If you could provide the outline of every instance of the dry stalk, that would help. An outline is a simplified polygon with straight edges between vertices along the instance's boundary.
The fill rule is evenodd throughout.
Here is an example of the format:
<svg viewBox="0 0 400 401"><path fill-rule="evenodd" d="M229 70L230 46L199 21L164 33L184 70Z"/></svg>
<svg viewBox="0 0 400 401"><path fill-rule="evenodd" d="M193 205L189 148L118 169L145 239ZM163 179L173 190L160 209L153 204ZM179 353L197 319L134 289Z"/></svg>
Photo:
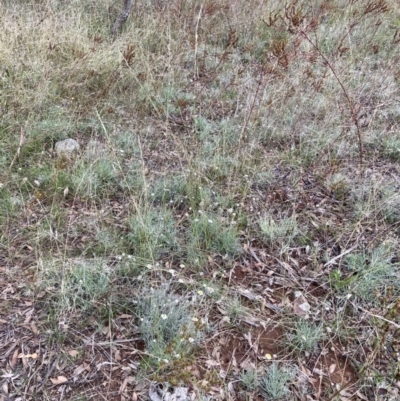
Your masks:
<svg viewBox="0 0 400 401"><path fill-rule="evenodd" d="M203 4L202 4L199 11L196 24L195 31L195 44L194 63L194 75L195 79L198 79L199 74L198 73L197 61L198 47L198 34L199 26L203 9Z"/></svg>
<svg viewBox="0 0 400 401"><path fill-rule="evenodd" d="M318 45L318 43L311 40L307 32L303 30L299 34L310 43L324 61L338 83L345 97L350 110L350 116L353 123L356 129L358 141L360 168L363 164L363 152L364 154L361 132L358 115L358 111L355 105L353 100L338 74L330 61L323 53ZM343 133L342 132L334 141L338 140Z"/></svg>

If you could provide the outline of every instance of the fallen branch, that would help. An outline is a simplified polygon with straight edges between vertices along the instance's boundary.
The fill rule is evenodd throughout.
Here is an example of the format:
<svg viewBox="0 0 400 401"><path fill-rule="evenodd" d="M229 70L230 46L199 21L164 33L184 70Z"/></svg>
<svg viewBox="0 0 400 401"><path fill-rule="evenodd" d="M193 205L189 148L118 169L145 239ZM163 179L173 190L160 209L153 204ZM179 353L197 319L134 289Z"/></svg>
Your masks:
<svg viewBox="0 0 400 401"><path fill-rule="evenodd" d="M331 259L326 263L324 264L324 268L325 268L333 264L339 259L353 251L353 250L357 248L357 245L356 245L352 247L343 252L339 255L338 255Z"/></svg>
<svg viewBox="0 0 400 401"><path fill-rule="evenodd" d="M133 0L124 0L124 8L123 10L118 17L111 29L111 32L114 36L117 32L127 20L130 13L132 9L133 4Z"/></svg>
<svg viewBox="0 0 400 401"><path fill-rule="evenodd" d="M395 322L384 317L380 315L375 314L365 309L358 305L357 306L352 303L354 307L359 309L371 316L386 322L395 327L398 329L400 329L400 325Z"/></svg>

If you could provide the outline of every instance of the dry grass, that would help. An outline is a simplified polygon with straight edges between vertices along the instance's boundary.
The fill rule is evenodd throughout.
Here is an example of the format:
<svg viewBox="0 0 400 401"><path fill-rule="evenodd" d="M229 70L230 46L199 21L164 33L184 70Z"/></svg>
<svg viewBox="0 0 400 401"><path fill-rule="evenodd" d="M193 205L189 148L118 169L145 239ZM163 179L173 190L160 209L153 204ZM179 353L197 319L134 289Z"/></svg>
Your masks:
<svg viewBox="0 0 400 401"><path fill-rule="evenodd" d="M335 400L344 399L394 400L399 397L400 272L399 268L400 96L400 9L396 1L275 1L174 0L169 2L136 0L128 21L115 37L109 33L122 4L108 1L5 1L0 6L0 142L0 286L1 300L0 399L143 400L156 391L172 392L188 388L198 400L305 399ZM55 142L69 137L78 141L82 151L73 159L58 158L54 150Z"/></svg>

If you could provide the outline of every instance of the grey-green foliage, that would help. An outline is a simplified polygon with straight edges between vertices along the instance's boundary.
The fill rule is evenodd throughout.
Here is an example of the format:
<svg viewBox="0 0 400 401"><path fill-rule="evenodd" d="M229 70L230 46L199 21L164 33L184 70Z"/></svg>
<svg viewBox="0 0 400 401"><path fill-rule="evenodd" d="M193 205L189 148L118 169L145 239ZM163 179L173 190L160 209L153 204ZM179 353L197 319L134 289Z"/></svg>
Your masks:
<svg viewBox="0 0 400 401"><path fill-rule="evenodd" d="M397 163L400 159L400 140L398 137L394 136L388 136L390 137L384 139L381 143L381 145L383 148L383 154L389 159Z"/></svg>
<svg viewBox="0 0 400 401"><path fill-rule="evenodd" d="M391 263L393 252L392 247L384 244L374 249L370 252L362 252L353 254L346 257L345 261L349 270L354 273L350 281L349 290L368 302L377 302L377 294L383 296L389 292L393 296L400 296L400 272L398 263Z"/></svg>
<svg viewBox="0 0 400 401"><path fill-rule="evenodd" d="M150 201L173 207L177 207L183 204L185 206L198 207L198 205L201 201L202 195L198 182L190 173L188 176L182 175L160 179L156 180L151 189L150 194Z"/></svg>
<svg viewBox="0 0 400 401"><path fill-rule="evenodd" d="M189 232L188 255L189 262L197 265L201 264L206 256L214 253L218 253L224 256L227 255L234 255L239 252L238 233L236 226L222 219L218 216L203 212L191 220Z"/></svg>
<svg viewBox="0 0 400 401"><path fill-rule="evenodd" d="M201 152L203 160L207 161L211 159L215 159L218 157L222 160L226 160L233 164L234 160L231 160L229 156L234 156L231 154L236 152L238 140L240 133L240 124L239 122L229 118L220 120L218 123L209 120L202 116L200 116L195 119L195 129L198 138L201 144Z"/></svg>
<svg viewBox="0 0 400 401"><path fill-rule="evenodd" d="M159 360L166 359L168 360L182 357L190 352L199 340L200 334L193 318L195 314L194 305L189 302L189 298L175 294L169 286L165 286L158 288L144 288L141 292L137 299L136 312L139 319L139 326L140 332L145 342L147 350L151 355L152 358Z"/></svg>
<svg viewBox="0 0 400 401"><path fill-rule="evenodd" d="M287 339L289 345L295 349L296 351L305 352L313 350L324 337L325 335L322 324L316 324L303 319L299 319L295 324L294 331L293 333L289 333L286 335Z"/></svg>
<svg viewBox="0 0 400 401"><path fill-rule="evenodd" d="M124 239L119 231L109 227L99 227L96 231L95 238L91 243L88 249L94 254L98 256L101 255L108 255L106 256L115 255L119 255L123 253L125 249L124 246Z"/></svg>
<svg viewBox="0 0 400 401"><path fill-rule="evenodd" d="M244 316L246 312L245 308L242 303L239 296L236 294L228 299L227 300L227 313L231 323L235 324L236 323Z"/></svg>
<svg viewBox="0 0 400 401"><path fill-rule="evenodd" d="M63 281L63 296L64 300L68 306L74 306L83 310L87 310L93 307L105 297L109 289L110 281L110 272L106 264L103 260L99 259L98 260L86 261L80 260L72 262L68 265L68 271Z"/></svg>
<svg viewBox="0 0 400 401"><path fill-rule="evenodd" d="M103 158L92 161L81 159L76 165L74 169L71 173L71 179L73 187L76 193L84 197L92 198L94 197L98 197L106 192L110 191L117 182L118 175L119 175L117 166L111 161L105 158Z"/></svg>
<svg viewBox="0 0 400 401"><path fill-rule="evenodd" d="M140 158L140 146L137 137L138 135L133 132L129 130L125 130L120 132L116 135L111 137L112 142L115 147L115 152L121 154L121 156L126 157L135 156L133 157Z"/></svg>
<svg viewBox="0 0 400 401"><path fill-rule="evenodd" d="M271 245L277 242L283 244L290 244L294 238L299 232L296 219L293 217L285 217L279 220L275 220L270 216L268 216L262 219L261 219L259 223L263 236Z"/></svg>
<svg viewBox="0 0 400 401"><path fill-rule="evenodd" d="M238 161L235 157L227 156L223 156L222 154L218 154L200 163L202 166L202 172L207 178L213 182L220 182L225 180L232 175L238 166Z"/></svg>
<svg viewBox="0 0 400 401"><path fill-rule="evenodd" d="M392 188L394 187L389 188L384 186L382 195L383 201L381 212L388 223L391 224L398 223L400 220L400 193Z"/></svg>
<svg viewBox="0 0 400 401"><path fill-rule="evenodd" d="M257 389L258 383L258 377L257 370L255 369L247 369L249 370L245 370L241 371L239 378L240 382L247 391L253 391Z"/></svg>
<svg viewBox="0 0 400 401"><path fill-rule="evenodd" d="M195 172L191 172L190 173L156 180L153 185L149 194L150 196L150 200L154 203L160 203L165 206L178 209L183 208L187 209L191 208L195 210L199 208L206 208L212 203L212 191L207 186L202 186L199 174Z"/></svg>
<svg viewBox="0 0 400 401"><path fill-rule="evenodd" d="M255 173L253 178L253 182L257 187L268 188L274 181L274 174L272 170L267 170L269 171L262 171Z"/></svg>
<svg viewBox="0 0 400 401"><path fill-rule="evenodd" d="M110 138L112 142L114 152L109 157L119 160L118 167L121 173L118 182L119 187L125 192L130 193L136 197L141 194L145 186L145 178L140 153L140 146L137 137L137 135L129 130L121 130L118 134Z"/></svg>
<svg viewBox="0 0 400 401"><path fill-rule="evenodd" d="M22 202L17 194L13 194L4 186L0 183L1 187L0 188L0 223L4 222L13 215L14 215L19 208Z"/></svg>
<svg viewBox="0 0 400 401"><path fill-rule="evenodd" d="M136 257L144 264L152 262L161 256L162 253L171 251L175 245L176 235L175 224L171 210L152 210L145 210L140 214L136 214L129 219L129 225L130 231L127 237Z"/></svg>
<svg viewBox="0 0 400 401"><path fill-rule="evenodd" d="M294 378L296 374L296 371L294 367L279 367L277 363L274 362L267 368L265 373L260 380L259 386L259 390L262 397L266 400L278 400L283 399L287 400L290 393L289 387L290 383Z"/></svg>

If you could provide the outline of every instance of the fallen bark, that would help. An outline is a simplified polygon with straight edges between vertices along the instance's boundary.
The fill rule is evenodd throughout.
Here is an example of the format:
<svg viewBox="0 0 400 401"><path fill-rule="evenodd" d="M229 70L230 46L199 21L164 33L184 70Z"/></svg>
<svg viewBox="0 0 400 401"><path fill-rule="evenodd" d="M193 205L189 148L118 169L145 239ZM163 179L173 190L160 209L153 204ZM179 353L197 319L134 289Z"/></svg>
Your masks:
<svg viewBox="0 0 400 401"><path fill-rule="evenodd" d="M133 0L124 0L124 6L123 11L122 11L113 25L111 29L111 32L113 35L117 33L128 18L133 6Z"/></svg>

